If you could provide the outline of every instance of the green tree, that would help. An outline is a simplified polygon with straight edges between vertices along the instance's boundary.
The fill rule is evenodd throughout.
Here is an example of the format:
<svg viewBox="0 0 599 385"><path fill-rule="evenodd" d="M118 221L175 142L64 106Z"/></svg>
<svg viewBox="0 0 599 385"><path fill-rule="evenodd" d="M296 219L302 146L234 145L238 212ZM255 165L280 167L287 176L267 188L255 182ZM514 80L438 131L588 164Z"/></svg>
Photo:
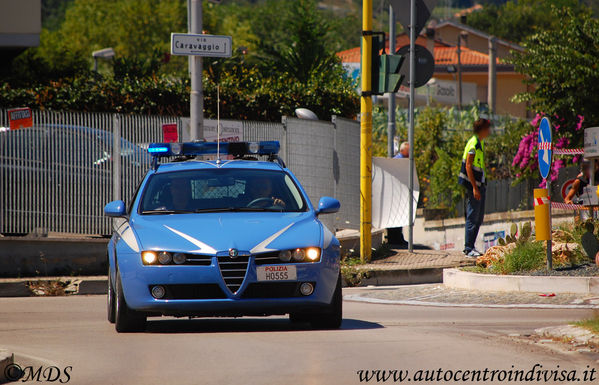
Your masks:
<svg viewBox="0 0 599 385"><path fill-rule="evenodd" d="M331 32L332 28L322 13L318 11L315 0L298 0L290 2L284 0L280 1L270 2L270 6L264 8L254 20L253 29L257 36L258 40L257 44L263 63L262 69L287 74L303 82L307 81L317 73L322 74L330 73L336 75L337 58L334 51L327 46L328 36Z"/></svg>
<svg viewBox="0 0 599 385"><path fill-rule="evenodd" d="M561 20L561 28L552 30L542 31L529 37L524 43L527 52L514 54L512 61L517 71L528 76L526 80L531 86L530 91L519 95L515 98L517 102L527 101L535 112L547 115L553 120L556 136L565 138L574 146L580 146L582 142L581 118L586 126L593 126L599 124L599 65L597 61L599 54L599 20L592 18L589 12L576 13L568 9L553 8L550 13Z"/></svg>
<svg viewBox="0 0 599 385"><path fill-rule="evenodd" d="M553 14L546 11L553 6L560 8L568 8L577 12L582 11L587 8L580 5L579 0L510 0L501 5L491 4L486 4L482 10L468 15L467 24L472 27L486 32L492 35L518 43L522 42L528 37L539 31L548 30L554 30L562 27L560 19Z"/></svg>

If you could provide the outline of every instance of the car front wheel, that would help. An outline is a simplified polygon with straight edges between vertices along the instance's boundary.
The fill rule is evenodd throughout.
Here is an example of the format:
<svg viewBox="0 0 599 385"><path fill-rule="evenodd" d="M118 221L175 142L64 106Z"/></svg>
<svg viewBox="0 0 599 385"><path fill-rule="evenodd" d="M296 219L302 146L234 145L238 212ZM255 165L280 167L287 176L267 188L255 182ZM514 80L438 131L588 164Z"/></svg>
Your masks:
<svg viewBox="0 0 599 385"><path fill-rule="evenodd" d="M342 320L342 295L341 276L339 276L331 303L325 310L312 313L290 313L290 321L293 323L298 323L309 322L313 329L337 329L341 326Z"/></svg>
<svg viewBox="0 0 599 385"><path fill-rule="evenodd" d="M130 309L125 301L120 276L117 272L116 292L115 294L116 300L115 323L115 329L119 332L136 332L145 331L147 321L147 317L144 313Z"/></svg>
<svg viewBox="0 0 599 385"><path fill-rule="evenodd" d="M115 322L115 295L114 286L112 282L110 270L110 267L108 271L107 305L107 317L109 322L114 324Z"/></svg>

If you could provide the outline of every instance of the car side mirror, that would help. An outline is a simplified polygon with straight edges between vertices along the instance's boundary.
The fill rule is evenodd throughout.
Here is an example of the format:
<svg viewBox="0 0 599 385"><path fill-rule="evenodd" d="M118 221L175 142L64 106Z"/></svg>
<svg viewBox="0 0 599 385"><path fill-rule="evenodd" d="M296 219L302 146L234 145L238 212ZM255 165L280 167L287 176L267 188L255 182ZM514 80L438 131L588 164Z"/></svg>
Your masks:
<svg viewBox="0 0 599 385"><path fill-rule="evenodd" d="M340 207L340 203L337 199L330 197L325 197L327 196L320 198L317 209L316 210L316 215L322 214L335 213L339 211Z"/></svg>
<svg viewBox="0 0 599 385"><path fill-rule="evenodd" d="M104 208L104 212L106 216L113 217L122 217L126 215L126 210L125 203L121 200L116 200L107 204Z"/></svg>

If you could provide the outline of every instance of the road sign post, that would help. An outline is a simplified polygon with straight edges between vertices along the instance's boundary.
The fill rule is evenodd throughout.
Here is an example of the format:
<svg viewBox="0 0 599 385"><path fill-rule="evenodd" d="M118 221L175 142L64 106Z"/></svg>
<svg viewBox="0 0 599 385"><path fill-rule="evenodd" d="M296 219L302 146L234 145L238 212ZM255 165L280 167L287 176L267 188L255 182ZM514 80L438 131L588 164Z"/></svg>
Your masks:
<svg viewBox="0 0 599 385"><path fill-rule="evenodd" d="M372 85L371 81L372 49L372 0L363 0L362 21L362 46L361 69L361 105L360 124L361 128L360 143L361 152L360 155L360 257L362 261L369 261L371 256L371 231L372 225L371 221L372 213L372 174L371 170L372 166Z"/></svg>
<svg viewBox="0 0 599 385"><path fill-rule="evenodd" d="M551 190L550 173L552 161L552 133L551 124L548 118L544 117L541 121L539 128L538 143L538 155L539 169L541 176L546 181L546 188L547 192L536 190L545 190L541 189L535 190L535 214L536 240L547 240L547 248L546 252L547 258L547 269L552 270L552 252L551 219Z"/></svg>
<svg viewBox="0 0 599 385"><path fill-rule="evenodd" d="M191 66L190 125L190 139L193 141L203 138L203 99L202 76L202 57L228 57L232 56L232 38L228 36L209 35L201 34L201 20L198 24L197 18L201 19L201 1L192 0L191 32L197 32L188 34L178 33L171 33L171 55L190 56ZM199 10L196 9L199 2Z"/></svg>
<svg viewBox="0 0 599 385"><path fill-rule="evenodd" d="M390 4L393 6L396 19L404 26L404 30L409 34L410 41L409 50L409 85L410 89L409 96L409 125L408 130L409 152L410 163L409 178L409 193L410 197L409 208L409 224L408 251L413 252L414 201L414 118L416 78L416 61L417 51L415 42L418 35L424 27L430 16L437 0L390 0ZM404 12L407 8L410 12Z"/></svg>

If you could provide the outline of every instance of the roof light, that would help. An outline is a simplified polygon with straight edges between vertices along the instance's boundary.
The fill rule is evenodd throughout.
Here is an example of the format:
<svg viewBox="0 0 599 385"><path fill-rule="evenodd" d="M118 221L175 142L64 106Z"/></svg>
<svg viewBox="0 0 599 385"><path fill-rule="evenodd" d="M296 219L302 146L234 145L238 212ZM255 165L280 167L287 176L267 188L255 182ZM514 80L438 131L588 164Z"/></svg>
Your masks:
<svg viewBox="0 0 599 385"><path fill-rule="evenodd" d="M149 147L148 150L149 153L166 153L170 151L170 148L166 147Z"/></svg>
<svg viewBox="0 0 599 385"><path fill-rule="evenodd" d="M187 142L185 143L151 143L148 148L148 152L153 156L158 157L176 156L180 155L185 156L195 156L217 154L218 142ZM280 145L278 141L262 141L258 142L226 142L220 143L220 153L224 155L228 154L239 157L246 155L277 155L280 149Z"/></svg>

